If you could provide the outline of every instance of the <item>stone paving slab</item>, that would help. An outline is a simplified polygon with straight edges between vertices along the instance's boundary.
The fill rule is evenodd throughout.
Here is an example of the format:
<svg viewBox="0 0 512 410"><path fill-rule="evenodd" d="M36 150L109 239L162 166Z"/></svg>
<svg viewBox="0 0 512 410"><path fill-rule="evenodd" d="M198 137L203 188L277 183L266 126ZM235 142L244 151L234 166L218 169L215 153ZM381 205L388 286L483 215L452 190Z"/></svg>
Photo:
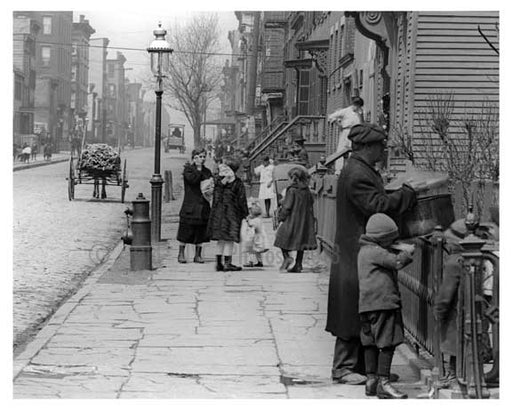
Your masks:
<svg viewBox="0 0 512 410"><path fill-rule="evenodd" d="M137 398L141 396L160 399L187 399L191 397L198 399L231 399L243 397L247 399L280 399L287 398L286 387L279 383L279 376L264 376L200 375L179 375L134 373L121 392L120 398ZM149 391L150 395L145 394Z"/></svg>
<svg viewBox="0 0 512 410"><path fill-rule="evenodd" d="M159 347L163 348L168 347L227 347L231 346L248 347L263 342L273 342L275 340L269 336L268 338L260 338L256 339L252 338L232 338L226 337L206 338L202 335L192 334L188 335L184 334L176 334L174 335L145 335L138 344L138 348L153 347Z"/></svg>
<svg viewBox="0 0 512 410"><path fill-rule="evenodd" d="M34 374L26 374L20 382L15 385L15 398L59 398L63 399L70 398L93 399L114 399L118 397L118 392L126 381L128 377L93 375L78 375L72 376L54 373L55 376L49 381L40 375Z"/></svg>

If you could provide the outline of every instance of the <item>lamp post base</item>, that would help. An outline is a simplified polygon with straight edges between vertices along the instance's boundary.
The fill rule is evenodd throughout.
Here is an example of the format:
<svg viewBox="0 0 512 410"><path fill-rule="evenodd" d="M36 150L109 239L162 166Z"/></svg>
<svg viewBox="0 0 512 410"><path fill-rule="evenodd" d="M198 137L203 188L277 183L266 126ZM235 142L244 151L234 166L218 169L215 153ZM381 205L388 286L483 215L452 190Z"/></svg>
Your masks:
<svg viewBox="0 0 512 410"><path fill-rule="evenodd" d="M154 174L150 180L151 188L151 239L152 243L155 243L161 241L161 222L162 200L162 190L163 180L160 174Z"/></svg>

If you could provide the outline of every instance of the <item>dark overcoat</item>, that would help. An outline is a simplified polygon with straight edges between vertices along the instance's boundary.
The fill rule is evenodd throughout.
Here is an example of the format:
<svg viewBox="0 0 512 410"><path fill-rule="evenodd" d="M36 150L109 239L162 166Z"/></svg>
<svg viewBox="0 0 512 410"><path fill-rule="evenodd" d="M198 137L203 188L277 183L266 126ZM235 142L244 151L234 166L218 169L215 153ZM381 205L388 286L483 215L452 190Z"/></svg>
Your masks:
<svg viewBox="0 0 512 410"><path fill-rule="evenodd" d="M238 242L240 241L240 230L242 220L248 216L248 210L246 194L244 185L240 178L236 177L234 181L226 184L221 184L222 177L215 177L215 185L213 195L212 209L210 215L207 232L209 236L212 240L220 240Z"/></svg>
<svg viewBox="0 0 512 410"><path fill-rule="evenodd" d="M180 221L190 225L205 225L208 223L210 212L210 203L202 196L200 185L201 181L210 178L212 175L211 171L207 168L203 166L200 172L195 165L190 163L186 163L183 172L184 188L184 197L179 216L180 216Z"/></svg>
<svg viewBox="0 0 512 410"><path fill-rule="evenodd" d="M274 245L282 249L299 251L316 249L317 245L316 240L315 225L313 205L314 199L307 185L294 183L287 188L284 200L278 215L278 220L283 222L277 230Z"/></svg>
<svg viewBox="0 0 512 410"><path fill-rule="evenodd" d="M384 213L393 218L416 205L416 195L410 187L403 187L393 193L387 194L380 174L355 152L347 161L339 176L337 186L336 215L335 253L331 266L328 297L328 309L326 330L336 336L346 340L360 337L360 322L358 310L359 287L358 283L357 260L359 249L359 238L364 233L366 224L370 216L376 213Z"/></svg>
<svg viewBox="0 0 512 410"><path fill-rule="evenodd" d="M457 346L457 316L458 292L463 272L463 265L462 267L463 257L458 253L453 253L446 258L443 268L443 280L435 299L434 308L434 316L440 323L440 327L441 351L446 354L456 356ZM462 250L458 248L458 252Z"/></svg>

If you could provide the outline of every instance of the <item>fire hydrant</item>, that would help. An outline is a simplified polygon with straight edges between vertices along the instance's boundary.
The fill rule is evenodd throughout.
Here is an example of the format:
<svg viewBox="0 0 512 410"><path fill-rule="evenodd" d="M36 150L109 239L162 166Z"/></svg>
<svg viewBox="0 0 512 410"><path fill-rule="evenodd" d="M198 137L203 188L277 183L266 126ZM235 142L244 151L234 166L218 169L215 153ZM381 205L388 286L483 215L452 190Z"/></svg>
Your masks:
<svg viewBox="0 0 512 410"><path fill-rule="evenodd" d="M139 193L136 199L132 202L133 208L125 211L126 216L131 215L131 230L129 227L122 238L125 244L130 244L130 268L132 271L145 270L152 270L152 264L151 228L151 221L149 217L149 200L145 199L142 193Z"/></svg>

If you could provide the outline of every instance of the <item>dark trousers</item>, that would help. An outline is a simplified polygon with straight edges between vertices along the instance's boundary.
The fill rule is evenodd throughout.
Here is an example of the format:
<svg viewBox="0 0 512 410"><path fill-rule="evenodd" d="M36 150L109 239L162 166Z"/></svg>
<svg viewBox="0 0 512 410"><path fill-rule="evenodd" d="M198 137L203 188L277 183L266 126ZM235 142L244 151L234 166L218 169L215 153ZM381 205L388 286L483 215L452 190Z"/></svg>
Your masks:
<svg viewBox="0 0 512 410"><path fill-rule="evenodd" d="M347 340L337 337L335 345L333 362L332 373L332 378L339 378L345 376L346 374L355 372L358 373L365 374L365 368L364 351L359 338L355 338Z"/></svg>

